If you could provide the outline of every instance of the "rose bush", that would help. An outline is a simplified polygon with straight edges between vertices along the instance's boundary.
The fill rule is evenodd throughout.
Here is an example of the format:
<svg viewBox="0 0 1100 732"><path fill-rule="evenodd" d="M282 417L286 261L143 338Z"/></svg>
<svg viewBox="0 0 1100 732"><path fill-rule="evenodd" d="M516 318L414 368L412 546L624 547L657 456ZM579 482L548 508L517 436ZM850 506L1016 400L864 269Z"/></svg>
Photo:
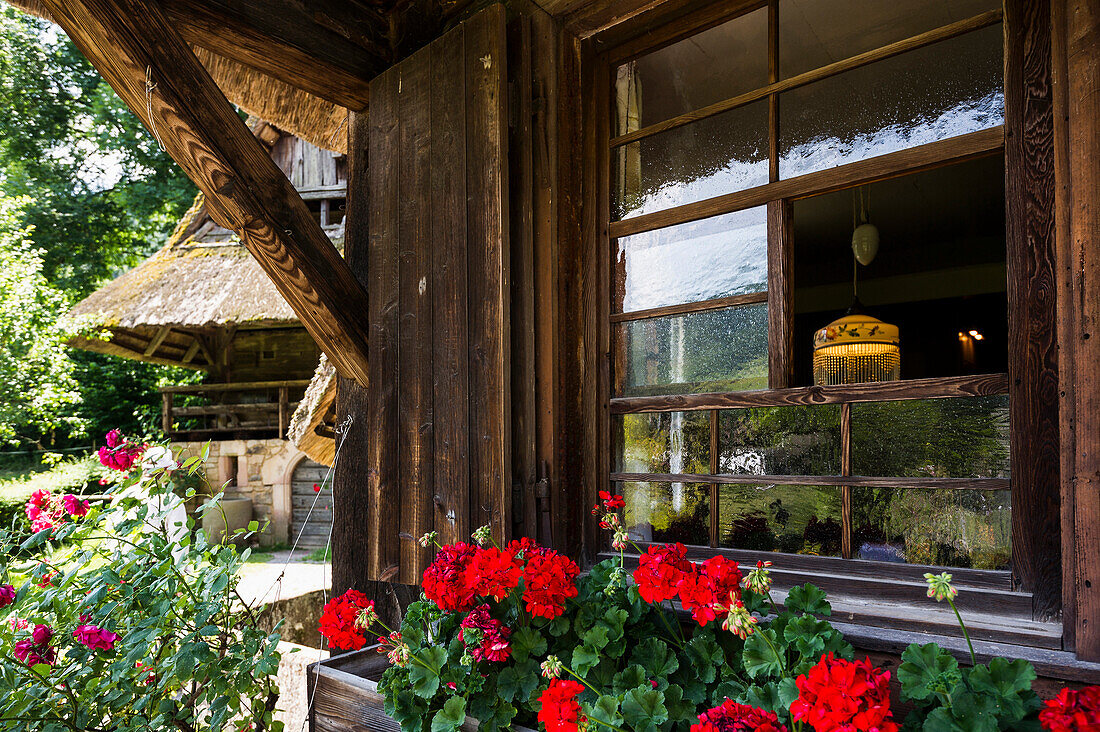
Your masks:
<svg viewBox="0 0 1100 732"><path fill-rule="evenodd" d="M248 556L231 546L211 546L186 518L181 506L193 491L173 492L176 477L199 470L201 457L177 464L164 447L136 444L113 432L99 457L123 474L115 501L110 506L90 506L70 496L35 495L26 510L38 531L18 545L16 535L0 529L0 549L5 559L0 571L0 729L44 732L168 730L280 730L272 718L279 692L273 680L278 667L277 634L266 634L254 628L251 609L237 595L238 570Z"/></svg>
<svg viewBox="0 0 1100 732"><path fill-rule="evenodd" d="M639 549L639 565L628 580L622 552L629 542L620 517L622 498L604 493L594 511L620 557L597 564L584 576L570 559L523 538L503 548L492 545L484 528L474 534L475 542L441 546L423 578L424 597L408 609L399 629L382 626L369 599L352 590L326 605L320 628L335 647L348 650L365 647L378 627L377 649L392 661L379 683L387 711L406 732L455 732L469 715L479 720L481 730L507 730L519 725L556 732L582 730L717 732L896 732L900 729L934 732L1045 729L1061 732L1100 732L1100 688L1064 693L1044 707L1030 687L1036 675L1029 663L999 658L965 668L935 644L908 647L898 671L902 699L914 708L902 724L891 709L889 673L854 657L853 649L828 620L832 610L823 591L810 584L790 589L782 607L773 602L768 561L743 574L737 563L720 556L696 564L679 543ZM928 576L929 597L955 605L950 575ZM431 533L421 540L425 546L435 541Z"/></svg>

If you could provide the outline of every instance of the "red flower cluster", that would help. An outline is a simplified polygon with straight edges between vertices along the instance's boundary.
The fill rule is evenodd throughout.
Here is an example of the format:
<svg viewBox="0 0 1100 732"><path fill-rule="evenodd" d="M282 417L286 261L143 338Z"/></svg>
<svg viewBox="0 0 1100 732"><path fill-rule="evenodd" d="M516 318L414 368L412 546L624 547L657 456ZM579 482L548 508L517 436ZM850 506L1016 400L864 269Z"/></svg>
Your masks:
<svg viewBox="0 0 1100 732"><path fill-rule="evenodd" d="M566 600L579 594L574 580L580 573L579 567L567 557L545 548L539 548L529 552L524 572L524 600L527 611L534 616L550 619L556 618L564 612Z"/></svg>
<svg viewBox="0 0 1100 732"><path fill-rule="evenodd" d="M692 572L692 563L686 559L686 548L678 543L651 547L639 559L639 565L633 576L640 595L647 603L658 604L677 596L679 583L685 572Z"/></svg>
<svg viewBox="0 0 1100 732"><path fill-rule="evenodd" d="M686 609L690 611L694 619L702 626L713 620L725 617L728 613L728 607L741 598L741 584L742 576L737 563L720 556L712 557L702 564L696 564L686 560L686 548L681 544L669 544L662 547L651 547L640 557L639 564L633 575L640 595L647 603L656 604L678 596Z"/></svg>
<svg viewBox="0 0 1100 732"><path fill-rule="evenodd" d="M51 492L43 488L34 492L25 504L25 514L31 522L32 531L36 533L45 530L52 529L65 522L66 518L64 505L55 499Z"/></svg>
<svg viewBox="0 0 1100 732"><path fill-rule="evenodd" d="M625 507L625 500L623 496L619 495L614 495L606 491L599 491L600 503L595 505L592 510L592 515L598 515L601 509L608 512L611 512Z"/></svg>
<svg viewBox="0 0 1100 732"><path fill-rule="evenodd" d="M320 633L328 639L332 647L343 650L358 650L366 644L367 636L365 632L374 621L374 602L358 591L350 589L342 595L331 600L324 606L320 621Z"/></svg>
<svg viewBox="0 0 1100 732"><path fill-rule="evenodd" d="M579 722L583 719L580 714L580 707L575 698L584 691L584 687L576 681L559 679L552 679L548 688L540 696L541 709L538 713L538 721L544 724L547 732L577 732Z"/></svg>
<svg viewBox="0 0 1100 732"><path fill-rule="evenodd" d="M795 680L800 696L790 707L793 720L807 722L815 732L897 732L898 727L892 720L889 693L890 673L873 667L869 659L857 662L836 658L830 652L806 673Z"/></svg>
<svg viewBox="0 0 1100 732"><path fill-rule="evenodd" d="M727 699L722 705L711 709L698 717L700 723L691 725L691 732L788 732L787 727L778 722L777 714L745 705L739 704Z"/></svg>
<svg viewBox="0 0 1100 732"><path fill-rule="evenodd" d="M105 436L106 445L98 448L98 458L103 465L111 469L119 471L128 471L144 451L144 445L140 445L126 441L121 432L116 429L112 429Z"/></svg>
<svg viewBox="0 0 1100 732"><path fill-rule="evenodd" d="M16 596L16 592L13 586L9 584L0 585L0 609L8 606L14 603Z"/></svg>
<svg viewBox="0 0 1100 732"><path fill-rule="evenodd" d="M566 557L525 540L511 542L505 550L460 543L442 547L433 562L424 572L422 584L426 596L446 612L467 612L475 606L478 597L491 597L499 602L504 599L524 580L524 600L530 613L552 619L563 612L565 600L578 594L574 579L580 573L577 565Z"/></svg>
<svg viewBox="0 0 1100 732"><path fill-rule="evenodd" d="M1039 719L1043 729L1053 732L1100 732L1100 686L1092 686L1076 691L1067 688L1062 690L1055 698L1046 702L1046 707L1040 712Z"/></svg>
<svg viewBox="0 0 1100 732"><path fill-rule="evenodd" d="M88 500L81 501L75 496L71 494L67 494L61 499L65 510L71 517L84 517L88 512L90 505Z"/></svg>
<svg viewBox="0 0 1100 732"><path fill-rule="evenodd" d="M115 643L122 637L117 634L92 625L79 625L72 635L79 643L91 649L108 650L113 650Z"/></svg>
<svg viewBox="0 0 1100 732"><path fill-rule="evenodd" d="M459 640L468 646L473 645L469 652L474 661L487 660L493 662L505 661L510 657L511 651L509 642L510 630L499 621L491 617L489 613L490 609L488 604L482 604L470 612L462 622L459 633ZM475 633L467 632L475 629Z"/></svg>
<svg viewBox="0 0 1100 732"><path fill-rule="evenodd" d="M14 655L21 662L30 667L40 664L53 665L56 661L56 648L49 645L53 635L52 629L45 625L39 624L33 629L31 637L18 641L14 646Z"/></svg>
<svg viewBox="0 0 1100 732"><path fill-rule="evenodd" d="M737 562L715 555L701 565L692 564L692 571L683 572L678 585L678 593L685 610L690 611L693 618L702 626L713 620L723 618L728 614L728 607L741 599L741 575Z"/></svg>

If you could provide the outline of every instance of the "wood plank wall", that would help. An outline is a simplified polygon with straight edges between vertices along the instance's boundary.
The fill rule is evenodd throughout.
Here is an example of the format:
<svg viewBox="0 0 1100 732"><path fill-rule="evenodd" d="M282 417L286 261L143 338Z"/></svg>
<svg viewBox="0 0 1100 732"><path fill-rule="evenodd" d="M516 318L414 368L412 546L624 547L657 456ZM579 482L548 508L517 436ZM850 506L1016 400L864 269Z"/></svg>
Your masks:
<svg viewBox="0 0 1100 732"><path fill-rule="evenodd" d="M416 542L426 531L437 530L443 543L469 539L471 529L488 524L499 543L511 532L509 261L505 17L503 7L495 4L372 80L370 119L353 119L347 244L355 272L364 278L369 292L369 384L365 396L351 387L340 390L338 421L347 412L355 420L337 467L337 506L342 495L366 508L356 528L338 514L334 529L334 592L372 579L417 585L432 553Z"/></svg>

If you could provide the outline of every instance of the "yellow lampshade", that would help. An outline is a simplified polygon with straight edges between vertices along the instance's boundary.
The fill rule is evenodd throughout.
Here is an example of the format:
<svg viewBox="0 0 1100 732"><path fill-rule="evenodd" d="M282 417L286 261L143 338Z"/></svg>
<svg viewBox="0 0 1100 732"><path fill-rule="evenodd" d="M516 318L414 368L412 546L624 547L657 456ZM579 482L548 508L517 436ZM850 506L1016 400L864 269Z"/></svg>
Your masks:
<svg viewBox="0 0 1100 732"><path fill-rule="evenodd" d="M899 380L900 376L899 328L862 313L849 313L815 332L813 364L815 385L830 385Z"/></svg>

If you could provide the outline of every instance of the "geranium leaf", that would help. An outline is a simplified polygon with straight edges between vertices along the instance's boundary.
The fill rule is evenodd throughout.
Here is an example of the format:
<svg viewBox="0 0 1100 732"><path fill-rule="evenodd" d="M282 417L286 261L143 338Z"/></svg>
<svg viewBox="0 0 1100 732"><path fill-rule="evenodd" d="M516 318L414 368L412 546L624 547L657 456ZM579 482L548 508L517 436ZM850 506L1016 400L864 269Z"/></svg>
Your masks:
<svg viewBox="0 0 1100 732"><path fill-rule="evenodd" d="M819 615L831 615L831 606L826 600L826 592L813 585L808 583L804 585L791 588L784 603L787 610L795 614L804 613Z"/></svg>
<svg viewBox="0 0 1100 732"><path fill-rule="evenodd" d="M786 711L787 707L784 707L780 698L778 687L773 681L763 685L747 687L741 698L741 703L771 711Z"/></svg>
<svg viewBox="0 0 1100 732"><path fill-rule="evenodd" d="M604 694L600 696L594 704L590 705L584 705L586 715L597 722L612 727L617 727L623 724L623 718L619 711L619 702L616 697Z"/></svg>
<svg viewBox="0 0 1100 732"><path fill-rule="evenodd" d="M783 669L782 659L776 655L780 645L775 632L770 629L762 629L757 631L747 639L742 655L744 668L749 677L755 679L767 676L779 675Z"/></svg>
<svg viewBox="0 0 1100 732"><path fill-rule="evenodd" d="M514 700L518 691L520 690L520 682L514 667L509 666L500 671L497 677L497 694L505 701L510 702Z"/></svg>
<svg viewBox="0 0 1100 732"><path fill-rule="evenodd" d="M616 694L623 694L628 690L642 685L647 682L646 672L640 665L634 664L615 675L612 686Z"/></svg>
<svg viewBox="0 0 1100 732"><path fill-rule="evenodd" d="M933 693L948 693L962 680L957 661L934 643L922 645L911 644L902 654L903 663L899 666L897 675L901 688L903 698L922 700L929 698Z"/></svg>
<svg viewBox="0 0 1100 732"><path fill-rule="evenodd" d="M697 717L695 709L695 703L685 697L683 689L677 685L669 685L663 690L664 696L664 702L668 712L669 720L675 723L686 721L696 721Z"/></svg>
<svg viewBox="0 0 1100 732"><path fill-rule="evenodd" d="M666 643L654 637L649 637L636 646L631 657L631 662L642 666L646 671L649 677L655 679L665 677L676 671L679 666L678 659L670 652Z"/></svg>
<svg viewBox="0 0 1100 732"><path fill-rule="evenodd" d="M598 651L587 646L578 646L573 652L571 668L574 672L583 677L587 674L589 670L597 665L600 661L600 656Z"/></svg>
<svg viewBox="0 0 1100 732"><path fill-rule="evenodd" d="M712 635L699 635L690 640L685 649L685 653L698 680L706 684L712 683L716 678L717 670L725 661L723 652Z"/></svg>
<svg viewBox="0 0 1100 732"><path fill-rule="evenodd" d="M632 727L636 732L654 732L668 720L668 711L664 703L664 694L657 690L644 686L632 689L628 691L622 704L622 714L626 723Z"/></svg>
<svg viewBox="0 0 1100 732"><path fill-rule="evenodd" d="M431 732L456 732L465 720L466 700L462 697L456 696L448 699L444 704L443 708L434 715L431 726Z"/></svg>
<svg viewBox="0 0 1100 732"><path fill-rule="evenodd" d="M510 637L513 657L520 661L525 660L530 656L541 656L547 651L547 640L536 630L529 627L523 627L514 632Z"/></svg>
<svg viewBox="0 0 1100 732"><path fill-rule="evenodd" d="M997 656L986 666L980 665L973 668L968 677L969 685L973 691L990 695L996 700L1002 720L1014 722L1023 719L1028 710L1025 706L1025 701L1030 701L1031 686L1036 677L1035 670L1031 664L1021 659L1011 661Z"/></svg>
<svg viewBox="0 0 1100 732"><path fill-rule="evenodd" d="M608 642L608 634L609 630L606 625L600 624L587 630L582 637L582 641L587 645L597 650L604 648Z"/></svg>
<svg viewBox="0 0 1100 732"><path fill-rule="evenodd" d="M420 660L409 663L409 680L415 693L419 696L429 698L434 695L440 684L439 669L442 669L447 657L447 651L438 645L422 649L413 656Z"/></svg>

